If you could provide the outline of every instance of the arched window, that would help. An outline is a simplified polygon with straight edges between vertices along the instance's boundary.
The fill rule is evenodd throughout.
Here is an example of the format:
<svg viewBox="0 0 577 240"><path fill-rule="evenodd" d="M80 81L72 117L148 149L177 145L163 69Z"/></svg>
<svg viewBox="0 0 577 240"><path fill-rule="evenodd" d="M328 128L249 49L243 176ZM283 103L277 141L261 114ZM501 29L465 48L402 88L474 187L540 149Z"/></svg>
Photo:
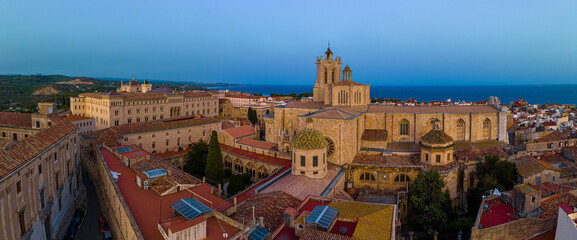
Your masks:
<svg viewBox="0 0 577 240"><path fill-rule="evenodd" d="M456 139L459 141L461 141L465 140L466 129L465 122L461 119L459 119L457 123L457 134Z"/></svg>
<svg viewBox="0 0 577 240"><path fill-rule="evenodd" d="M483 123L483 139L491 139L491 121L489 119L485 119L485 121Z"/></svg>
<svg viewBox="0 0 577 240"><path fill-rule="evenodd" d="M325 67L324 72L324 76L325 84L329 83L328 82L328 78L327 76L328 72L328 71Z"/></svg>
<svg viewBox="0 0 577 240"><path fill-rule="evenodd" d="M362 181L376 181L375 175L371 173L367 172L365 172L361 174L360 179Z"/></svg>
<svg viewBox="0 0 577 240"><path fill-rule="evenodd" d="M402 121L401 119L400 126L400 135L409 135L409 129L410 125L408 120L404 119Z"/></svg>
<svg viewBox="0 0 577 240"><path fill-rule="evenodd" d="M335 71L333 68L332 73L331 82L334 82L335 80Z"/></svg>
<svg viewBox="0 0 577 240"><path fill-rule="evenodd" d="M451 161L451 153L447 153L447 162Z"/></svg>
<svg viewBox="0 0 577 240"><path fill-rule="evenodd" d="M156 144L156 142L152 142L152 148L155 148Z"/></svg>
<svg viewBox="0 0 577 240"><path fill-rule="evenodd" d="M395 177L394 182L410 182L410 177L405 174L400 174Z"/></svg>

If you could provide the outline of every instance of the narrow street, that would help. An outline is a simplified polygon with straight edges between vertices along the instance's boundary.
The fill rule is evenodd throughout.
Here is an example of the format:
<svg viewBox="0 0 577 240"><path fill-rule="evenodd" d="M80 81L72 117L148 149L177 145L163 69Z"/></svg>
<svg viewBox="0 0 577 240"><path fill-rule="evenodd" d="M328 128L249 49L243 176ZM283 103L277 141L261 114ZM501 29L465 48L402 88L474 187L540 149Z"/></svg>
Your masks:
<svg viewBox="0 0 577 240"><path fill-rule="evenodd" d="M99 230L98 223L98 218L103 216L100 208L99 201L97 196L96 189L93 183L83 171L83 182L86 188L86 199L87 203L86 210L86 214L77 234L76 239L83 239L94 240L103 239L103 237Z"/></svg>

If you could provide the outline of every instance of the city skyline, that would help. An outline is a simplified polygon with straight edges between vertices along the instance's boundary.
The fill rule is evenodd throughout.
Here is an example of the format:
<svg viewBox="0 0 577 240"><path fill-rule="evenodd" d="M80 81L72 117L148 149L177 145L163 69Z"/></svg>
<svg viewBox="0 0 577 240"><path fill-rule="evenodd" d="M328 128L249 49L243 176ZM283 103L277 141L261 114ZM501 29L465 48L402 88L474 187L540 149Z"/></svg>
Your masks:
<svg viewBox="0 0 577 240"><path fill-rule="evenodd" d="M217 3L199 3L175 2L169 4L152 2L113 2L84 3L63 1L49 5L38 2L0 2L0 17L5 33L0 39L0 74L59 74L77 76L128 78L134 74L140 79L156 79L180 81L305 85L315 80L314 59L323 54L329 41L333 52L351 67L356 81L379 85L492 85L515 84L573 84L577 78L577 44L576 17L573 13L577 3L568 0L543 5L536 1L520 4L491 1L482 3L460 3L452 2L415 4L391 2L370 2L352 5L346 2L329 3L325 2L298 4L258 2L250 3L221 2Z"/></svg>

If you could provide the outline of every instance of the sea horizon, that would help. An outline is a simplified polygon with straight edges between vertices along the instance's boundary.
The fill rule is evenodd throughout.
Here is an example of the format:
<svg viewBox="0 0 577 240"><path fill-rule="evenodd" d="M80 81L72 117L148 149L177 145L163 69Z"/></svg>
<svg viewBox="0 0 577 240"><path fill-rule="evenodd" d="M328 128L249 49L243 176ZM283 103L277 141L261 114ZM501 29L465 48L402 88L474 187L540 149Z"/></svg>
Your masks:
<svg viewBox="0 0 577 240"><path fill-rule="evenodd" d="M495 96L499 98L503 104L508 104L519 99L523 99L531 104L559 103L562 104L577 104L577 84L524 84L514 85L509 85L371 85L371 98L394 98L400 100L414 99L427 102L432 101L445 101L449 99L453 102L459 101L474 102L488 100L490 96ZM279 94L304 93L312 93L313 89L313 85L291 84L244 84L235 86L212 87L211 89L247 92L261 94L268 96L273 93Z"/></svg>

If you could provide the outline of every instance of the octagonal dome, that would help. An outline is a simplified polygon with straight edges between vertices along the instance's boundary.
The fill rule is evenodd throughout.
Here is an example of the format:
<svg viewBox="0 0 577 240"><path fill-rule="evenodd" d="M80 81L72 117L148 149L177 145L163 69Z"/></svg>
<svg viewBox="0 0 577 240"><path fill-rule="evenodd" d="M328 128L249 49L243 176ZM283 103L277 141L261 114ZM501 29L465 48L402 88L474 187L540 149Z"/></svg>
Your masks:
<svg viewBox="0 0 577 240"><path fill-rule="evenodd" d="M316 130L312 129L307 129L300 131L293 139L293 147L299 149L308 149L306 150L314 149L318 149L327 147L328 143L323 135L323 134Z"/></svg>

